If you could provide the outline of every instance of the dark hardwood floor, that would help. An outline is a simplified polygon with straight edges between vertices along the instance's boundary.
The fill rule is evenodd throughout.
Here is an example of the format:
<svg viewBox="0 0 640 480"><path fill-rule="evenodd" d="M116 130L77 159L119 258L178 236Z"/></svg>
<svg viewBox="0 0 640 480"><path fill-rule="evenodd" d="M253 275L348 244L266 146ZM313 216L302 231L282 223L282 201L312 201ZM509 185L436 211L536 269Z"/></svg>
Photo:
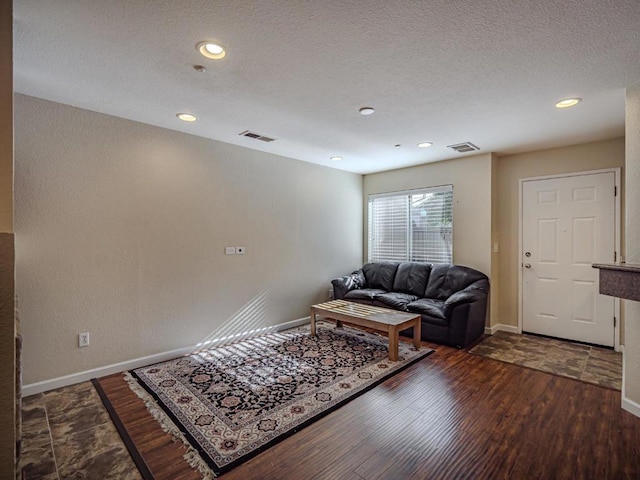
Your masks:
<svg viewBox="0 0 640 480"><path fill-rule="evenodd" d="M620 409L620 392L469 354L465 351L424 343L436 352L346 405L222 476L223 480L270 479L632 479L640 479L640 419ZM118 410L124 420L138 426L132 431L148 442L137 445L149 463L159 465L155 478L193 479L193 471L176 472L176 462L169 461L171 445L148 420L137 402L133 401Z"/></svg>

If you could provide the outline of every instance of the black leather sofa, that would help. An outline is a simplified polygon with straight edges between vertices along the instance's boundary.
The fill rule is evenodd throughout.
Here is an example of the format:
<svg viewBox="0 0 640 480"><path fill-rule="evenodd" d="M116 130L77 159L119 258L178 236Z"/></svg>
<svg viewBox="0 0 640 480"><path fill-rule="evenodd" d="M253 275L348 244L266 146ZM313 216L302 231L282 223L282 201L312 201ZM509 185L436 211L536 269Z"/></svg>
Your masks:
<svg viewBox="0 0 640 480"><path fill-rule="evenodd" d="M489 290L489 282L486 275L474 269L458 265L409 262L378 262L366 264L360 269L349 275L332 280L334 298L421 314L422 324L421 334L423 340L455 346L459 348L465 347L481 336L484 331ZM412 335L412 328L402 333Z"/></svg>

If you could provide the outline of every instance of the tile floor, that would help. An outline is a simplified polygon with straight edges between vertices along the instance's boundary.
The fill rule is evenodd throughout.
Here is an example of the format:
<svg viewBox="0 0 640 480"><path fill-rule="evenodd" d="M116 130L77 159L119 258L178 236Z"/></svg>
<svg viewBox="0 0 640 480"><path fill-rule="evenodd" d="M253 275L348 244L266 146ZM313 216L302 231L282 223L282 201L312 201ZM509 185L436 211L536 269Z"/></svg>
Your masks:
<svg viewBox="0 0 640 480"><path fill-rule="evenodd" d="M622 354L609 349L532 335L499 332L487 338L470 350L472 353L495 359L592 383L617 390L621 390L622 368Z"/></svg>
<svg viewBox="0 0 640 480"><path fill-rule="evenodd" d="M27 397L23 401L23 427L22 450L19 468L26 479L52 480L75 479L102 479L135 480L142 479L91 382L85 382L79 384Z"/></svg>

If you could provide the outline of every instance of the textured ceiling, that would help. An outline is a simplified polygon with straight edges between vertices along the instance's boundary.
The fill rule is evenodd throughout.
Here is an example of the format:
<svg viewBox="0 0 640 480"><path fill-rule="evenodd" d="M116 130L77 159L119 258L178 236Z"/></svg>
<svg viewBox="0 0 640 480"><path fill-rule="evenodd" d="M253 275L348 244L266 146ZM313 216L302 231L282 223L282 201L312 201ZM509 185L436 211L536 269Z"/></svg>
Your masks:
<svg viewBox="0 0 640 480"><path fill-rule="evenodd" d="M357 173L367 173L462 156L445 146L465 141L474 142L484 152L513 153L610 138L624 135L624 88L640 82L640 0L543 0L321 1L39 0L14 0L14 67L16 92ZM229 52L222 61L208 60L198 54L194 46L201 40L218 40ZM579 96L585 100L573 109L557 110L553 105L558 99ZM269 144L237 135L246 129L278 139ZM193 112L200 120L190 125L175 119L176 112ZM376 113L365 118L357 113L360 106L374 106ZM416 148L419 141L435 142L431 149ZM191 66L205 64L208 72L198 73ZM339 163L328 159L336 154L345 157Z"/></svg>

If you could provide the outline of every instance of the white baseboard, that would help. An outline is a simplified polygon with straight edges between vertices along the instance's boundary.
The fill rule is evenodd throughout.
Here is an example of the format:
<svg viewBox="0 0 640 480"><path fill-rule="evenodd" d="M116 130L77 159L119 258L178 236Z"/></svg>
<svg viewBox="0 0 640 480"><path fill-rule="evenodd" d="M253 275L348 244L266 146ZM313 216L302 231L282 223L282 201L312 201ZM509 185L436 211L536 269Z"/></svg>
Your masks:
<svg viewBox="0 0 640 480"><path fill-rule="evenodd" d="M629 412L637 417L640 417L640 404L631 400L624 396L623 395L621 404L622 408L628 412Z"/></svg>
<svg viewBox="0 0 640 480"><path fill-rule="evenodd" d="M623 364L622 387L622 394L621 407L626 411L636 416L636 417L640 417L640 404L626 397L626 383L625 379L626 365L626 356L623 351L623 358L622 356Z"/></svg>
<svg viewBox="0 0 640 480"><path fill-rule="evenodd" d="M310 316L279 324L208 341L203 343L121 362L85 371L67 375L22 386L22 393L24 397L90 380L96 378L172 359L198 351L204 348L209 348L262 334L277 332L303 325L310 322Z"/></svg>
<svg viewBox="0 0 640 480"><path fill-rule="evenodd" d="M520 333L518 332L518 328L519 327L510 325L502 324L497 324L490 327L485 327L485 334L492 335L499 331L502 331L510 333Z"/></svg>

